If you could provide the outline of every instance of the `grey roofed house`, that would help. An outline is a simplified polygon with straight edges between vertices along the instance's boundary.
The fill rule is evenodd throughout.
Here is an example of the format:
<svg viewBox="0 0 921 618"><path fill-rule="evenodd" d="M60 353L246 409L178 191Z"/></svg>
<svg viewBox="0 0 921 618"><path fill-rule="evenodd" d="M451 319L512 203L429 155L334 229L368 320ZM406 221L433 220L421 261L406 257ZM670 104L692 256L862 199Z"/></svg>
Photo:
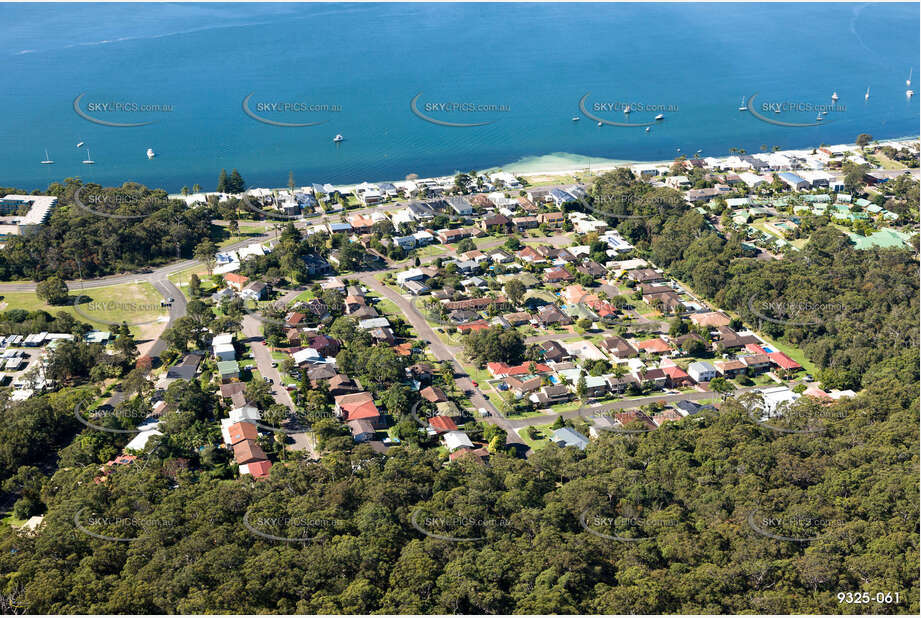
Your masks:
<svg viewBox="0 0 921 618"><path fill-rule="evenodd" d="M418 201L410 201L407 206L407 207L414 218L419 219L430 219L435 216L435 212L430 207L423 203Z"/></svg>
<svg viewBox="0 0 921 618"><path fill-rule="evenodd" d="M359 327L366 330L389 327L389 322L386 317L377 317L361 320L359 323Z"/></svg>
<svg viewBox="0 0 921 618"><path fill-rule="evenodd" d="M706 407L712 407L710 406L704 406L689 400L681 400L673 403L673 405L676 409L682 411L688 415L692 415L697 413Z"/></svg>
<svg viewBox="0 0 921 618"><path fill-rule="evenodd" d="M192 379L196 373L203 356L195 353L190 353L185 356L181 363L168 368L167 373L168 378L184 379L188 381Z"/></svg>
<svg viewBox="0 0 921 618"><path fill-rule="evenodd" d="M379 316L379 314L376 309L370 306L365 305L361 307L349 314L349 318L350 317L357 320L361 320L371 318L375 318Z"/></svg>
<svg viewBox="0 0 921 618"><path fill-rule="evenodd" d="M570 357L571 355L559 342L552 340L541 342L540 346L543 351L543 359L549 361L560 361Z"/></svg>
<svg viewBox="0 0 921 618"><path fill-rule="evenodd" d="M472 215L473 211L472 206L466 197L460 196L453 196L446 198L446 200L455 213L462 216Z"/></svg>
<svg viewBox="0 0 921 618"><path fill-rule="evenodd" d="M476 320L480 317L479 314L471 310L460 309L450 312L449 317L452 322L460 324Z"/></svg>
<svg viewBox="0 0 921 618"><path fill-rule="evenodd" d="M420 295L431 290L428 286L418 281L409 280L403 285L407 291L414 295Z"/></svg>
<svg viewBox="0 0 921 618"><path fill-rule="evenodd" d="M564 427L554 431L551 437L551 441L558 446L562 447L571 446L584 450L589 445L589 439L568 427Z"/></svg>
<svg viewBox="0 0 921 618"><path fill-rule="evenodd" d="M452 452L462 447L471 448L475 446L465 432L457 430L459 431L451 431L443 434L442 438L448 450Z"/></svg>

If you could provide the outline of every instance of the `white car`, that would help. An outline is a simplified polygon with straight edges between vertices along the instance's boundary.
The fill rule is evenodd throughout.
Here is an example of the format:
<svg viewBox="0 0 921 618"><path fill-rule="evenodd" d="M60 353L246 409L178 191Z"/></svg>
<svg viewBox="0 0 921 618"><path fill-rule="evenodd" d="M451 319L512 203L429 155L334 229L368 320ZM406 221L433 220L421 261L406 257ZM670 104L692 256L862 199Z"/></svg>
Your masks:
<svg viewBox="0 0 921 618"><path fill-rule="evenodd" d="M489 411L485 408L482 407L478 409L478 412L480 416L490 416Z"/></svg>

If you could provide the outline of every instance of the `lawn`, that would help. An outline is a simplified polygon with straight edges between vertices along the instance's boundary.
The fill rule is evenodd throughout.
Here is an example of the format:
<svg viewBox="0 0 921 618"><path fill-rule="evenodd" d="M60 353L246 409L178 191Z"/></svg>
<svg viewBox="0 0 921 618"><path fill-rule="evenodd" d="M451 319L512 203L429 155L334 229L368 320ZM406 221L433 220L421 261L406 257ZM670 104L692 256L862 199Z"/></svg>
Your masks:
<svg viewBox="0 0 921 618"><path fill-rule="evenodd" d="M202 296L208 294L216 290L217 286L212 282L211 278L208 274L207 269L204 265L197 265L172 273L167 278L178 287L183 288L187 288L192 274L197 274L201 283Z"/></svg>
<svg viewBox="0 0 921 618"><path fill-rule="evenodd" d="M89 323L98 330L111 331L123 321L128 323L130 330L137 340L144 340L154 338L162 331L168 317L168 309L159 305L163 299L157 291L147 282L83 289L75 286L70 290L70 304L55 306L49 305L40 300L34 292L4 292L0 298L0 310L23 309L28 311L43 310L52 315L62 312L72 315L77 321ZM83 301L76 305L72 304L78 299Z"/></svg>
<svg viewBox="0 0 921 618"><path fill-rule="evenodd" d="M531 448L536 450L545 446L550 443L549 437L552 433L551 424L534 426L534 428L537 432L537 437L533 439L527 435L527 428L519 429L517 432L523 441Z"/></svg>

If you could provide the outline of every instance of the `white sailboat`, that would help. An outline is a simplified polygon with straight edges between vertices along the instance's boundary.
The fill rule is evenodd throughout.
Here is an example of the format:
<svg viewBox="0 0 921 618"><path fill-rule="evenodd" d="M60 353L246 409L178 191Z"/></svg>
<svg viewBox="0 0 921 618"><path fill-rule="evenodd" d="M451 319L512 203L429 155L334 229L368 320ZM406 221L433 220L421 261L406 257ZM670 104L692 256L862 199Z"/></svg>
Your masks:
<svg viewBox="0 0 921 618"><path fill-rule="evenodd" d="M870 96L870 89L869 86L865 94L865 100L868 100Z"/></svg>
<svg viewBox="0 0 921 618"><path fill-rule="evenodd" d="M78 148L82 148L83 147L85 143L84 141L81 141L76 144L77 149Z"/></svg>
<svg viewBox="0 0 921 618"><path fill-rule="evenodd" d="M578 116L573 116L572 119L572 121L579 121L580 119L580 117Z"/></svg>
<svg viewBox="0 0 921 618"><path fill-rule="evenodd" d="M87 159L81 162L84 164L91 165L95 164L95 162L91 157L89 149L87 149Z"/></svg>
<svg viewBox="0 0 921 618"><path fill-rule="evenodd" d="M655 120L659 121L664 119L664 114L658 114L655 118Z"/></svg>
<svg viewBox="0 0 921 618"><path fill-rule="evenodd" d="M148 159L153 159L156 155L156 154L152 148L148 148L146 152L146 155Z"/></svg>
<svg viewBox="0 0 921 618"><path fill-rule="evenodd" d="M45 149L45 159L41 161L41 164L46 165L54 164L54 161L50 159L47 149Z"/></svg>
<svg viewBox="0 0 921 618"><path fill-rule="evenodd" d="M906 81L906 86L910 87L911 85L911 80L913 68L912 69L911 67L910 72L908 79Z"/></svg>
<svg viewBox="0 0 921 618"><path fill-rule="evenodd" d="M831 98L833 101L837 101L839 98L836 91L832 94Z"/></svg>
<svg viewBox="0 0 921 618"><path fill-rule="evenodd" d="M337 134L334 138L333 141L336 143L342 142L344 139L344 138L341 134Z"/></svg>
<svg viewBox="0 0 921 618"><path fill-rule="evenodd" d="M738 109L740 111L747 111L747 107L745 104L745 97L743 96L740 101L740 105Z"/></svg>

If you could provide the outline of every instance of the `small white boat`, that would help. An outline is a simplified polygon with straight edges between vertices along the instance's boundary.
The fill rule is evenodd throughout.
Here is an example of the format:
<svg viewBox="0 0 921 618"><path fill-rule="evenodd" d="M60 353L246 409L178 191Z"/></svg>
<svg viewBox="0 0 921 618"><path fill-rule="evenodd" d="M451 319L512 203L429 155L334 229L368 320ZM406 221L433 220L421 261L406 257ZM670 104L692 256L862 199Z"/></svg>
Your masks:
<svg viewBox="0 0 921 618"><path fill-rule="evenodd" d="M910 89L906 90L906 96L910 98L911 97L914 95L914 91Z"/></svg>
<svg viewBox="0 0 921 618"><path fill-rule="evenodd" d="M84 146L85 142L81 141L76 144L77 149L78 148L82 148Z"/></svg>
<svg viewBox="0 0 921 618"><path fill-rule="evenodd" d="M664 114L658 114L655 118L655 120L659 121L664 119Z"/></svg>
<svg viewBox="0 0 921 618"><path fill-rule="evenodd" d="M650 132L650 127L646 127L645 129L645 133L646 131L647 133Z"/></svg>
<svg viewBox="0 0 921 618"><path fill-rule="evenodd" d="M910 70L910 73L908 78L906 81L906 86L910 87L911 85L911 80L913 69L912 67Z"/></svg>
<svg viewBox="0 0 921 618"><path fill-rule="evenodd" d="M344 138L341 134L337 134L334 138L333 141L336 143L342 142L344 139Z"/></svg>
<svg viewBox="0 0 921 618"><path fill-rule="evenodd" d="M572 119L572 121L579 121L580 119L580 117L578 116L573 116Z"/></svg>
<svg viewBox="0 0 921 618"><path fill-rule="evenodd" d="M820 113L822 116L827 115L828 111L826 110L822 110Z"/></svg>
<svg viewBox="0 0 921 618"><path fill-rule="evenodd" d="M41 161L41 164L46 165L54 164L54 161L50 159L47 149L45 149L45 159Z"/></svg>
<svg viewBox="0 0 921 618"><path fill-rule="evenodd" d="M599 121L597 124L598 127L602 127L603 126L603 122Z"/></svg>
<svg viewBox="0 0 921 618"><path fill-rule="evenodd" d="M865 94L865 100L868 100L870 96L870 89L869 86Z"/></svg>
<svg viewBox="0 0 921 618"><path fill-rule="evenodd" d="M781 109L779 108L775 108L774 111L775 114L779 114L781 113Z"/></svg>
<svg viewBox="0 0 921 618"><path fill-rule="evenodd" d="M833 101L837 101L839 98L836 91L832 94L831 98Z"/></svg>
<svg viewBox="0 0 921 618"><path fill-rule="evenodd" d="M95 161L91 158L89 149L87 149L87 159L82 161L83 164L91 165L95 164Z"/></svg>
<svg viewBox="0 0 921 618"><path fill-rule="evenodd" d="M748 108L745 104L745 100L744 95L741 99L739 108L737 109L740 111L747 111Z"/></svg>
<svg viewBox="0 0 921 618"><path fill-rule="evenodd" d="M146 152L147 158L149 159L153 159L156 155L152 148L148 148Z"/></svg>
<svg viewBox="0 0 921 618"><path fill-rule="evenodd" d="M823 116L820 114L819 114L816 119L817 121L821 121L823 120Z"/></svg>
<svg viewBox="0 0 921 618"><path fill-rule="evenodd" d="M630 114L632 110L631 106L628 104L624 109L624 114Z"/></svg>

